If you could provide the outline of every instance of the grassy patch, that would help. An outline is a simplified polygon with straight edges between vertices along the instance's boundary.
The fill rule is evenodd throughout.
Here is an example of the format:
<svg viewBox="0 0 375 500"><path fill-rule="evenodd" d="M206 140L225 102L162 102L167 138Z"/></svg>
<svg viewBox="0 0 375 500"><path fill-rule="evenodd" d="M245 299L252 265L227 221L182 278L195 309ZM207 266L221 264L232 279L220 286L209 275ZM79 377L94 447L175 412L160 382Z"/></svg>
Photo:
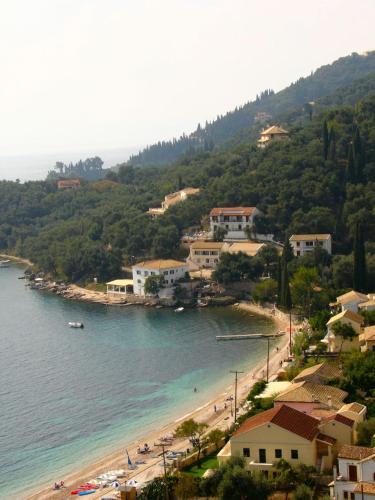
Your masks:
<svg viewBox="0 0 375 500"><path fill-rule="evenodd" d="M218 463L216 454L207 455L207 456L200 460L199 464L194 464L183 469L183 472L189 475L196 477L202 477L206 470L210 469L214 469L218 468Z"/></svg>
<svg viewBox="0 0 375 500"><path fill-rule="evenodd" d="M85 284L85 288L92 291L105 292L107 291L107 288L105 283L98 283L96 284L92 282Z"/></svg>

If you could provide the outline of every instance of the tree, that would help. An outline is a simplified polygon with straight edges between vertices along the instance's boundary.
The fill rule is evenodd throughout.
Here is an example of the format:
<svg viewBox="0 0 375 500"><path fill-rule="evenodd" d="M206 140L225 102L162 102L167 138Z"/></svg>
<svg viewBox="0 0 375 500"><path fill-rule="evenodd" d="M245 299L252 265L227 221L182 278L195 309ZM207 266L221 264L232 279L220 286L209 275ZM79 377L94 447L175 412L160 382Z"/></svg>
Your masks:
<svg viewBox="0 0 375 500"><path fill-rule="evenodd" d="M251 475L244 469L237 466L231 470L228 470L224 475L218 487L218 495L221 500L266 500L270 492L270 486L262 476L255 475Z"/></svg>
<svg viewBox="0 0 375 500"><path fill-rule="evenodd" d="M289 492L293 490L297 483L298 479L298 475L296 470L285 460L281 459L275 463L275 467L278 473L275 479L275 484L278 489L283 489L286 493L285 499L288 499Z"/></svg>
<svg viewBox="0 0 375 500"><path fill-rule="evenodd" d="M357 182L363 182L363 171L365 164L365 157L364 150L360 134L359 128L360 127L356 126L354 135L353 144L354 153L355 169L355 176Z"/></svg>
<svg viewBox="0 0 375 500"><path fill-rule="evenodd" d="M278 284L275 280L271 279L265 279L256 285L252 294L254 300L261 302L273 302L277 295Z"/></svg>
<svg viewBox="0 0 375 500"><path fill-rule="evenodd" d="M301 267L294 273L291 285L292 283L293 302L301 308L304 314L310 317L312 306L314 299L314 295L318 292L315 292L316 286L318 282L318 274L316 268L311 268Z"/></svg>
<svg viewBox="0 0 375 500"><path fill-rule="evenodd" d="M312 500L313 498L314 493L312 489L308 486L304 484L298 484L294 492L294 499L297 500Z"/></svg>
<svg viewBox="0 0 375 500"><path fill-rule="evenodd" d="M152 276L152 275L147 277L145 281L144 290L146 294L155 295L157 295L160 290L161 287L163 287L164 280L164 276L162 275L158 275Z"/></svg>
<svg viewBox="0 0 375 500"><path fill-rule="evenodd" d="M375 418L371 418L366 421L359 423L357 429L357 445L364 446L375 446L374 438L375 432Z"/></svg>
<svg viewBox="0 0 375 500"><path fill-rule="evenodd" d="M336 137L335 130L333 126L331 126L329 137L329 143L328 160L335 161L336 161L337 158L336 153L337 155L336 144Z"/></svg>
<svg viewBox="0 0 375 500"><path fill-rule="evenodd" d="M349 150L347 162L346 174L346 178L347 182L354 184L356 181L356 171L354 157L354 151L353 144L349 144Z"/></svg>
<svg viewBox="0 0 375 500"><path fill-rule="evenodd" d="M324 120L323 125L323 154L324 160L327 160L328 159L329 141L329 136L327 122L328 121Z"/></svg>
<svg viewBox="0 0 375 500"><path fill-rule="evenodd" d="M217 428L216 428L214 429L213 429L208 433L206 437L206 441L208 444L212 444L215 446L215 450L217 450L220 446L225 435L225 433L221 430Z"/></svg>
<svg viewBox="0 0 375 500"><path fill-rule="evenodd" d="M198 452L197 462L199 462L202 448L205 443L202 438L208 426L206 423L198 423L193 419L189 419L184 422L176 429L175 436L178 437L188 438L192 443L195 448L197 448Z"/></svg>
<svg viewBox="0 0 375 500"><path fill-rule="evenodd" d="M302 331L295 335L293 341L293 352L296 357L301 357L304 352L308 349L310 344L310 340L308 335L306 331Z"/></svg>
<svg viewBox="0 0 375 500"><path fill-rule="evenodd" d="M353 277L353 284L354 290L361 292L365 292L367 289L367 277L366 260L365 247L362 228L361 224L357 223L356 228L354 243L354 254Z"/></svg>
<svg viewBox="0 0 375 500"><path fill-rule="evenodd" d="M197 478L187 474L178 474L178 481L174 491L175 496L180 500L186 500L192 498L196 498L198 494L199 488L199 478Z"/></svg>
<svg viewBox="0 0 375 500"><path fill-rule="evenodd" d="M289 283L288 266L286 256L285 254L282 258L281 284L280 289L280 296L278 301L278 305L282 308L290 311L292 307L292 302L290 288Z"/></svg>
<svg viewBox="0 0 375 500"><path fill-rule="evenodd" d="M177 477L169 475L165 478L158 477L154 479L145 486L142 490L139 500L166 500L166 488L168 488L169 498L173 498L173 493L175 486L177 482Z"/></svg>
<svg viewBox="0 0 375 500"><path fill-rule="evenodd" d="M217 227L214 231L213 236L213 241L216 242L222 242L224 239L227 233L227 230L221 227Z"/></svg>
<svg viewBox="0 0 375 500"><path fill-rule="evenodd" d="M341 353L344 342L348 340L351 341L355 338L357 334L351 325L347 323L343 323L339 321L332 326L332 331L334 332L335 336L337 336L341 337L341 342L339 352L340 355Z"/></svg>
<svg viewBox="0 0 375 500"><path fill-rule="evenodd" d="M364 353L356 351L357 352L345 353L343 356L343 366L345 383L351 387L357 395L358 391L366 395L371 395L375 385L375 352L369 351Z"/></svg>

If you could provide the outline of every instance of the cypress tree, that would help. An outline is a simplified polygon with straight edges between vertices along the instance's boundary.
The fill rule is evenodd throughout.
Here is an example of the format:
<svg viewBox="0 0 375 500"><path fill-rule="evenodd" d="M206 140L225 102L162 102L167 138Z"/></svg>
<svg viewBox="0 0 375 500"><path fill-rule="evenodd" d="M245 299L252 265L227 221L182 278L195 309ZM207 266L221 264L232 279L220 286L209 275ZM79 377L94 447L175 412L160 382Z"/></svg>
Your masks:
<svg viewBox="0 0 375 500"><path fill-rule="evenodd" d="M323 124L323 152L324 160L327 160L328 158L329 143L329 139L328 128L326 120L325 120Z"/></svg>
<svg viewBox="0 0 375 500"><path fill-rule="evenodd" d="M350 144L349 149L348 159L347 161L346 178L347 182L354 183L356 182L356 171L354 159L354 149L353 144Z"/></svg>
<svg viewBox="0 0 375 500"><path fill-rule="evenodd" d="M280 304L282 292L282 262L281 257L278 257L277 276L277 305L279 306Z"/></svg>
<svg viewBox="0 0 375 500"><path fill-rule="evenodd" d="M336 136L334 128L333 129L333 125L330 130L329 138L329 142L328 159L332 161L336 161Z"/></svg>
<svg viewBox="0 0 375 500"><path fill-rule="evenodd" d="M287 233L285 234L285 238L284 245L282 255L282 259L286 261L287 263L291 261L292 260L294 256L292 247L289 240L288 234Z"/></svg>
<svg viewBox="0 0 375 500"><path fill-rule="evenodd" d="M288 269L288 265L287 261L283 258L282 261L281 284L281 294L279 304L282 308L289 310L291 309L292 305L290 289L289 282Z"/></svg>
<svg viewBox="0 0 375 500"><path fill-rule="evenodd" d="M365 247L362 226L357 222L354 243L354 254L353 277L353 287L355 291L361 292L365 292L367 283L366 284L367 278L366 260Z"/></svg>
<svg viewBox="0 0 375 500"><path fill-rule="evenodd" d="M355 166L356 180L357 182L361 182L363 179L363 172L365 160L364 155L364 149L361 138L360 133L358 125L355 130L353 141L354 157Z"/></svg>

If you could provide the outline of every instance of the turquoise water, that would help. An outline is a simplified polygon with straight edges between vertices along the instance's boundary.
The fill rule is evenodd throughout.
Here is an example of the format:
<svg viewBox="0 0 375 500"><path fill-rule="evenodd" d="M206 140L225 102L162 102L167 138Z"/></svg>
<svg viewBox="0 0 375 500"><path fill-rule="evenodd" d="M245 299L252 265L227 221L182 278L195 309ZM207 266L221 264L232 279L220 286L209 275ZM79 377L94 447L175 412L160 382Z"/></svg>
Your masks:
<svg viewBox="0 0 375 500"><path fill-rule="evenodd" d="M267 332L272 328L271 320L224 308L191 310L178 315L171 310L159 310L136 307L109 307L64 300L52 294L31 290L24 286L24 281L16 278L22 274L20 267L12 266L0 271L0 498L25 498L24 488L62 479L66 473L126 444L146 432L157 428L209 401L215 391L222 391L232 380L231 369L249 370L266 354L266 341L261 339L250 342L216 342L215 334ZM73 320L85 322L84 330L69 329L66 323Z"/></svg>

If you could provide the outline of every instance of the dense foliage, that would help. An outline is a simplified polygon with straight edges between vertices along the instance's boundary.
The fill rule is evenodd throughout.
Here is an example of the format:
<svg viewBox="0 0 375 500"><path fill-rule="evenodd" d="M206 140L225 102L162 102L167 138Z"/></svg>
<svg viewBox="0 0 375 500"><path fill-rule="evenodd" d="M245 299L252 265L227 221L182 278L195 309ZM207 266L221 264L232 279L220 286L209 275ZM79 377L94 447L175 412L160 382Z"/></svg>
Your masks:
<svg viewBox="0 0 375 500"><path fill-rule="evenodd" d="M282 91L275 93L271 90L267 90L258 95L255 100L240 106L211 122L207 122L203 128L199 123L197 129L189 135L183 134L180 138L169 141L161 141L156 144L149 146L130 159L131 165L163 165L173 163L184 155L190 156L198 152L209 151L229 141L236 142L255 138L264 122L257 122L256 117L258 113L264 113L271 116L275 122L287 118L290 111L297 107L309 116L315 108L310 104L322 96L328 96L340 88L363 76L375 71L375 52L370 52L365 55L354 54L341 58L330 65L323 66L306 78L301 78ZM360 85L360 90L356 84L350 91L351 99L344 90L335 98L326 100L325 104L354 104L353 96L362 97L367 89L367 80Z"/></svg>
<svg viewBox="0 0 375 500"><path fill-rule="evenodd" d="M288 141L275 143L260 151L253 143L244 143L221 152L204 152L170 167L121 167L118 173L111 172L106 180L85 183L78 189L59 192L54 181L21 183L0 181L0 251L15 253L33 260L40 268L66 279L83 280L94 276L103 279L119 276L122 263L132 263L139 259L159 257L180 257L179 240L185 229L207 227L207 215L213 206L256 205L264 214L255 221L260 233L274 233L276 239L283 241L286 233L331 232L333 236L335 254L332 264L327 256L302 257L299 263L317 269L318 279L313 290L305 289L305 310L310 307L310 297L320 300L316 285L329 284L341 289L353 286L353 242L357 223L361 224L366 245L367 284L375 283L375 93L352 106L325 107L320 104L321 114L314 114L311 121L300 109L297 121L294 116L288 127L291 136ZM158 206L165 195L185 186L201 187L201 193L169 209L164 216L154 220L145 214L149 207ZM276 279L277 266L271 256L265 258L261 269L243 260L231 271L245 275L266 272ZM352 153L356 174L354 178L348 167ZM324 142L325 123L328 131L326 154ZM293 262L288 262L288 271L294 275Z"/></svg>

